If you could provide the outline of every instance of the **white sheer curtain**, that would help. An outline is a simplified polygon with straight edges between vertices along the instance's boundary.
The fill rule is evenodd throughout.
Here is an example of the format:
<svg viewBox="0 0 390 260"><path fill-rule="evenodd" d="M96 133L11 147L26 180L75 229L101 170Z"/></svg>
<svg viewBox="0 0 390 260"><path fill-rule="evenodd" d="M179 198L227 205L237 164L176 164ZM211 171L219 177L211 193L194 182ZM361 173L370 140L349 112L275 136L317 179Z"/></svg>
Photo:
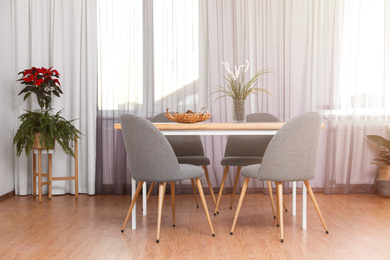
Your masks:
<svg viewBox="0 0 390 260"><path fill-rule="evenodd" d="M312 1L308 0L290 1L203 1L201 7L203 39L207 52L204 72L207 76L207 86L211 89L216 86L223 85L223 67L220 61L227 61L231 64L241 65L247 57L251 66L250 74L265 68L275 71L265 77L262 87L267 88L273 95L252 95L247 103L247 113L258 112L269 112L286 121L299 114L309 111L318 111L322 113L326 128L322 133L322 141L317 176L312 185L316 187L325 187L325 192L372 192L376 168L369 163L376 151L365 140L365 134L379 134L386 136L386 123L390 114L388 104L384 101L389 99L389 34L389 4L384 1L371 1L367 0L353 1ZM223 155L225 138L208 137L206 143L206 154L212 157L214 184L220 182L221 170L219 163ZM231 120L231 99L224 98L211 103L212 121L223 122ZM232 173L226 185L231 185L233 181ZM254 182L252 188L262 187L260 183Z"/></svg>
<svg viewBox="0 0 390 260"><path fill-rule="evenodd" d="M206 103L206 88L199 85L199 64L198 1L190 0L134 0L130 1L126 0L115 1L107 0L98 0L99 67L99 82L97 136L97 180L96 185L99 193L113 193L120 194L130 192L130 174L126 167L126 159L121 132L113 129L114 123L119 122L119 116L124 113L132 113L147 118L151 118L158 113L165 112L168 107L180 112L188 110L199 111Z"/></svg>
<svg viewBox="0 0 390 260"><path fill-rule="evenodd" d="M117 186L122 192L124 179L131 179L126 172L120 134L115 132L112 126L122 112L135 113L147 118L164 111L166 107L196 109L207 104L211 113L213 122L231 122L232 105L229 97L214 101L219 94L209 95L217 85L224 85L222 60L232 65L241 65L248 59L250 63L250 72L248 78L258 71L267 68L274 72L265 76L261 86L271 92L273 96L262 94L250 96L247 101L247 113L260 112L272 113L284 121L307 111L318 111L322 113L325 128L322 132L321 148L316 179L311 182L313 186L328 193L335 192L372 192L376 168L368 163L375 153L375 147L368 145L365 134L386 134L386 125L390 112L385 100L389 100L389 72L390 6L386 1L354 0L337 0L322 1L300 0L293 1L273 0L240 0L212 1L200 0L198 10L192 1L148 1L141 2L129 1L139 10L135 16L120 16L124 19L137 19L129 22L121 22L121 38L129 33L130 46L142 45L142 50L135 51L136 55L142 54L142 58L129 58L127 72L129 79L126 87L126 104L114 101L117 106L104 108L104 103L113 99L102 93L98 124L98 162L105 162L97 165L99 183ZM222 173L221 161L227 137L207 137L203 138L206 156L210 157L212 164L209 168L210 178L215 187L219 186ZM190 44L196 41L195 24L199 24L199 70L196 84L196 48ZM181 31L181 23L185 23L193 33L182 35L183 39L172 40L175 32ZM186 55L186 62L182 61L182 53L179 45L184 39L188 41L184 48L191 51ZM104 0L99 13L110 14L107 4L122 3ZM113 69L117 74L107 74L110 80L116 79L122 66L114 62ZM106 84L110 91L117 92L123 87L121 83ZM170 14L185 13L186 21L176 22L179 18ZM195 22L197 16L193 13L186 13L186 7L199 12L199 21ZM250 188L257 190L262 187L262 183L254 182ZM137 35L142 22L142 44ZM156 14L166 14L160 23ZM227 179L227 186L231 186L234 179ZM179 13L175 7L186 6ZM99 72L105 76L102 63ZM119 53L126 54L126 45L120 47L125 49ZM108 41L121 42L116 37ZM100 48L102 54L105 50L102 42ZM104 92L104 79L100 83ZM123 29L126 23L133 25ZM141 67L143 78L139 78ZM134 51L132 46L127 51ZM185 94L181 93L184 85ZM129 10L123 13L133 13Z"/></svg>
<svg viewBox="0 0 390 260"><path fill-rule="evenodd" d="M342 193L355 192L373 192L375 187L373 184L377 170L376 166L369 164L376 152L376 147L367 141L365 136L369 134L378 134L388 138L386 124L389 123L390 105L387 101L390 99L390 19L390 6L388 1L371 1L363 0L357 1L345 0L338 3L336 7L336 16L334 37L333 68L329 86L322 88L317 94L317 104L323 113L327 124L326 147L324 162L326 193L338 192Z"/></svg>
<svg viewBox="0 0 390 260"><path fill-rule="evenodd" d="M23 101L23 97L17 96L22 86L15 81L20 77L17 73L27 68L36 67L53 67L59 71L61 84L64 94L59 98L53 98L52 106L55 112L64 109L62 115L67 119L78 119L73 123L83 134L79 143L79 193L95 194L96 121L97 79L96 12L96 0L62 0L58 1L50 0L41 1L21 0L12 0L12 20L14 72L15 78L14 104L15 118L15 132L19 125L17 117L23 113L23 109L34 109L38 107L33 101ZM15 182L15 193L19 195L32 194L32 156L27 157L23 155L15 160L14 170ZM53 176L74 176L74 159L64 153L58 145L53 156ZM67 181L53 182L52 194L74 193L74 183Z"/></svg>

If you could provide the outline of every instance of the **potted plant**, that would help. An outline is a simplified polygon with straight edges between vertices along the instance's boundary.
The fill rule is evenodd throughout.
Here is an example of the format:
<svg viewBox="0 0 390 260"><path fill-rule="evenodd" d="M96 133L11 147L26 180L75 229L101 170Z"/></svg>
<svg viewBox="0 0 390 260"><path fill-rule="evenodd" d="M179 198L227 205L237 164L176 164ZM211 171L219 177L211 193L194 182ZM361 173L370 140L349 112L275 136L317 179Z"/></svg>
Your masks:
<svg viewBox="0 0 390 260"><path fill-rule="evenodd" d="M54 148L55 141L57 141L66 154L72 155L74 158L74 153L72 148L74 140L79 137L80 131L75 128L71 122L75 120L68 121L59 114L63 111L62 110L55 114L51 114L48 110L42 111L27 111L19 117L21 123L17 132L14 138L14 145L16 145L17 151L17 156L20 156L24 149L27 157L31 149L36 148L34 149L43 148L48 150Z"/></svg>
<svg viewBox="0 0 390 260"><path fill-rule="evenodd" d="M237 69L236 65L234 68L236 73L231 72L228 62L222 62L225 68L227 76L224 76L226 87L218 86L216 91L211 94L220 92L225 94L216 99L218 99L222 97L229 96L233 99L233 122L242 123L246 121L245 108L245 103L246 99L250 94L254 93L263 92L269 94L271 93L267 90L262 88L256 87L258 83L262 80L262 76L270 71L266 69L258 72L247 82L245 84L245 75L249 68L249 61L245 59L246 65L240 65Z"/></svg>
<svg viewBox="0 0 390 260"><path fill-rule="evenodd" d="M70 155L75 156L72 148L75 140L82 133L71 124L75 120L68 121L60 115L63 110L55 114L50 114L51 93L59 97L62 92L58 79L60 75L56 70L43 68L37 68L33 67L18 73L23 75L20 80L22 84L26 85L18 95L24 94L24 100L31 96L32 92L36 95L37 101L41 109L34 111L25 110L26 112L19 117L21 123L15 135L13 142L17 149L17 156L20 156L24 149L27 156L31 149L53 149L56 141L58 142L65 153Z"/></svg>
<svg viewBox="0 0 390 260"><path fill-rule="evenodd" d="M379 173L378 177L375 181L379 194L384 197L390 197L390 141L380 136L376 135L367 135L367 138L378 146L379 150L373 159L372 164L378 165ZM390 133L390 125L388 128Z"/></svg>

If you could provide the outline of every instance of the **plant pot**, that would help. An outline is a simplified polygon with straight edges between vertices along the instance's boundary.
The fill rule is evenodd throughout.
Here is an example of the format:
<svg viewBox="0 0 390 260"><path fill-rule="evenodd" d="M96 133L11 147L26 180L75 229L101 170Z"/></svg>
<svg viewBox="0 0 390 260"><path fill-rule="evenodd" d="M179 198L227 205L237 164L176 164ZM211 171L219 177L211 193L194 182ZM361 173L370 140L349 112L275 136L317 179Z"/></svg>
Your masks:
<svg viewBox="0 0 390 260"><path fill-rule="evenodd" d="M377 179L375 180L377 189L379 193L382 197L390 197L390 180L381 180Z"/></svg>
<svg viewBox="0 0 390 260"><path fill-rule="evenodd" d="M55 145L55 142L52 147L46 147L45 140L41 136L41 134L40 133L36 133L35 136L34 144L33 145L33 149L43 149L50 150L54 149ZM41 145L40 139L42 138L42 143Z"/></svg>
<svg viewBox="0 0 390 260"><path fill-rule="evenodd" d="M378 166L379 170L379 175L377 179L378 180L390 180L390 166Z"/></svg>
<svg viewBox="0 0 390 260"><path fill-rule="evenodd" d="M245 100L241 99L233 99L233 109L232 113L233 117L233 123L244 123L246 122L245 107Z"/></svg>

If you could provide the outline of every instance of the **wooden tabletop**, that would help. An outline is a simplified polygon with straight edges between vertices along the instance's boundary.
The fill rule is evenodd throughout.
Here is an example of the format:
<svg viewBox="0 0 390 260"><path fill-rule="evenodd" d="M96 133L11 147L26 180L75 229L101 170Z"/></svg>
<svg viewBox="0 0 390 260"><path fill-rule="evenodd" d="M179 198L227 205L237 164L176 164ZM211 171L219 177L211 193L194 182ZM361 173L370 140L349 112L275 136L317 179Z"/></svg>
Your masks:
<svg viewBox="0 0 390 260"><path fill-rule="evenodd" d="M272 130L277 130L281 128L286 122L264 122L254 123L250 123L195 123L191 124L191 123L187 124L177 123L153 123L157 128L161 130L190 130L188 129L195 130L253 130L257 129ZM114 129L121 129L121 125L118 123L114 125ZM324 124L322 124L321 128L324 129Z"/></svg>

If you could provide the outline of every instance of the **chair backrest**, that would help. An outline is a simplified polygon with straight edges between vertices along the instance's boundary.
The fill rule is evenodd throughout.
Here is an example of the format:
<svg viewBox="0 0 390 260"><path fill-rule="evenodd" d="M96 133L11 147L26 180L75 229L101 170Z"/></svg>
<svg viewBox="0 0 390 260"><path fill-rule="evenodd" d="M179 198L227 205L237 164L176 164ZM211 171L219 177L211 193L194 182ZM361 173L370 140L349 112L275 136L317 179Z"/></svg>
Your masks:
<svg viewBox="0 0 390 260"><path fill-rule="evenodd" d="M177 159L171 146L163 134L150 122L140 117L130 114L123 114L120 118L124 141L132 178L138 181L157 182L164 182L173 179L180 179L180 168Z"/></svg>
<svg viewBox="0 0 390 260"><path fill-rule="evenodd" d="M167 139L171 145L177 157L184 156L204 156L204 150L203 145L201 139L199 135L194 135L187 136L189 135L181 136L172 136L168 135L170 136L166 136ZM155 123L158 122L172 122L172 121L165 117L165 113L161 113L152 118L151 122Z"/></svg>
<svg viewBox="0 0 390 260"><path fill-rule="evenodd" d="M308 112L292 119L288 122L278 131L269 144L263 158L259 173L259 179L274 181L290 181L309 180L314 178L316 168L319 144L321 125L321 117L319 113L313 112Z"/></svg>
<svg viewBox="0 0 390 260"><path fill-rule="evenodd" d="M225 157L230 156L248 156L261 157L263 156L268 144L273 137L274 136L235 136L233 135L228 137L225 150ZM246 116L246 122L280 122L279 118L271 114L267 113L254 113Z"/></svg>

